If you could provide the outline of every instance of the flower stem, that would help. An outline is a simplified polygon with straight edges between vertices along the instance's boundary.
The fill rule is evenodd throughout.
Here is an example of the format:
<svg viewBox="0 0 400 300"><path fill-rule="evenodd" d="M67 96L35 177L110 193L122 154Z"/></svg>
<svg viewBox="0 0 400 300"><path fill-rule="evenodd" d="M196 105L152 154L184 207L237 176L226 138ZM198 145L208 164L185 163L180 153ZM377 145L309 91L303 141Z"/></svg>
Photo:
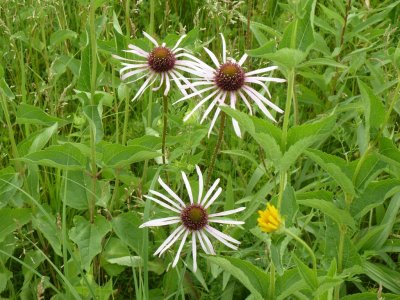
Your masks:
<svg viewBox="0 0 400 300"><path fill-rule="evenodd" d="M314 253L310 247L306 244L304 240L303 240L299 237L290 231L285 228L284 231L285 233L294 239L302 245L309 253L312 259L313 269L316 275L317 269L316 262L316 258Z"/></svg>
<svg viewBox="0 0 400 300"><path fill-rule="evenodd" d="M210 165L208 171L206 183L206 185L204 186L208 187L211 180L211 176L215 165L215 161L217 156L219 152L223 137L224 129L225 125L226 115L224 112L221 112L220 119L220 126L219 128L218 139L215 146L214 151L212 156Z"/></svg>
<svg viewBox="0 0 400 300"><path fill-rule="evenodd" d="M168 117L168 100L166 95L163 95L163 123L162 142L162 161L165 166L166 163L166 137L167 133Z"/></svg>
<svg viewBox="0 0 400 300"><path fill-rule="evenodd" d="M276 272L274 264L271 259L270 273L269 282L269 286L268 295L267 299L275 299L275 272Z"/></svg>

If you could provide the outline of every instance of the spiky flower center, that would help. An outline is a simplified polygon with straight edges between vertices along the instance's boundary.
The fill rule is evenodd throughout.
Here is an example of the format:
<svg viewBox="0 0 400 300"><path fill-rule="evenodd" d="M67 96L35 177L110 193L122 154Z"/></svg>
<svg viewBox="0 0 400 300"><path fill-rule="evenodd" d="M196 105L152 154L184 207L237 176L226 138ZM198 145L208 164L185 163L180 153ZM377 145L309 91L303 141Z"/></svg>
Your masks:
<svg viewBox="0 0 400 300"><path fill-rule="evenodd" d="M186 208L182 210L180 217L184 226L191 231L197 231L203 229L208 223L208 214L207 212L201 205L197 204L191 204L186 207Z"/></svg>
<svg viewBox="0 0 400 300"><path fill-rule="evenodd" d="M220 66L216 73L215 77L215 81L219 88L225 91L235 91L239 89L243 86L245 77L245 73L242 67L236 63L232 62L226 62Z"/></svg>
<svg viewBox="0 0 400 300"><path fill-rule="evenodd" d="M176 59L174 54L169 48L165 47L155 47L150 53L148 57L148 63L152 70L159 73L164 72L166 72L170 70L174 67Z"/></svg>

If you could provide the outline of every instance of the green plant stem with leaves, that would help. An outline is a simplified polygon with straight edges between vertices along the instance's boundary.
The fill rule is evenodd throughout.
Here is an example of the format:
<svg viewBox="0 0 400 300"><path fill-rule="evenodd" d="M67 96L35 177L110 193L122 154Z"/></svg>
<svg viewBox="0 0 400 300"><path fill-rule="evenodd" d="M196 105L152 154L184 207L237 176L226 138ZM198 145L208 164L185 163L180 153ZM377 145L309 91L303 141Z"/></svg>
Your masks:
<svg viewBox="0 0 400 300"><path fill-rule="evenodd" d="M294 93L294 89L295 73L294 69L288 69L287 81L288 83L286 100L284 116L282 132L281 148L284 150L286 149L287 141L288 128L289 124L291 108L292 101ZM287 172L281 172L280 174L279 193L277 207L279 211L282 204L283 194L286 185L287 179Z"/></svg>

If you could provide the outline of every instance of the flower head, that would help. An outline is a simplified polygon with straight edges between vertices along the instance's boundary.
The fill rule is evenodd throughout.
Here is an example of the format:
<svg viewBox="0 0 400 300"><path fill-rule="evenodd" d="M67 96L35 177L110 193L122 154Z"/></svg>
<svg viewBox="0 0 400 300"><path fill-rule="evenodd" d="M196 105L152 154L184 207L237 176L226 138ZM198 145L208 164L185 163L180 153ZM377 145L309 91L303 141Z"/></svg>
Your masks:
<svg viewBox="0 0 400 300"><path fill-rule="evenodd" d="M211 223L215 223L236 225L245 224L241 221L225 219L224 216L230 215L245 209L245 207L240 207L236 209L210 214L208 209L215 201L222 192L222 187L217 188L220 179L217 179L207 192L203 196L203 176L199 167L195 166L198 176L198 195L193 195L191 186L185 173L182 171L182 176L190 203L185 203L160 177L158 181L168 195L152 190L148 191L153 195L145 195L146 198L157 203L167 209L175 213L175 216L151 220L142 224L139 228L157 226L163 226L173 224L180 224L168 237L155 252L154 255L161 255L167 250L182 236L180 244L172 266L175 267L179 259L183 247L189 235L191 235L192 239L193 270L196 272L197 268L197 240L205 253L210 254L216 254L208 235L212 236L230 248L236 250L240 242L220 231L210 226Z"/></svg>
<svg viewBox="0 0 400 300"><path fill-rule="evenodd" d="M186 35L181 36L173 48L168 48L164 42L160 46L157 41L144 31L143 34L154 46L150 53L132 44L128 45L129 50L123 50L141 58L138 60L125 58L115 55L112 56L121 60L124 67L120 69L121 80L125 80L133 77L135 78L127 83L131 83L146 77L144 82L137 92L132 101L136 100L139 96L143 94L145 90L159 80L159 86L152 89L154 91L158 90L165 84L164 96L168 94L171 84L171 80L174 81L183 95L187 95L186 88L189 87L196 91L192 86L188 79L183 76L181 72L186 72L198 75L197 66L192 61L188 60L189 56L185 53L183 48L178 47ZM182 81L186 85L183 87Z"/></svg>
<svg viewBox="0 0 400 300"><path fill-rule="evenodd" d="M237 102L241 100L247 107L252 116L253 110L249 100L254 102L261 111L270 119L276 121L266 107L267 106L280 113L284 111L268 99L272 97L267 86L264 84L267 82L285 82L284 79L265 76L261 75L277 69L277 66L272 66L248 72L246 72L242 66L248 56L245 53L237 63L234 59L226 58L226 44L223 36L221 33L222 43L222 63L220 63L215 55L208 48L203 48L208 54L216 67L212 67L201 61L193 57L190 58L197 63L196 72L192 73L197 76L200 72L200 78L196 78L192 86L205 86L205 88L185 96L174 103L176 103L201 95L203 98L183 120L186 121L202 106L209 102L211 102L202 117L200 123L202 123L217 105L228 105L232 108L236 110ZM221 111L217 106L209 129L208 136L209 136L216 121ZM241 137L241 131L238 122L233 117L232 122L236 135ZM252 87L252 83L258 85L266 92L268 96L264 95Z"/></svg>
<svg viewBox="0 0 400 300"><path fill-rule="evenodd" d="M279 230L283 222L280 214L274 205L267 203L267 207L264 211L260 210L258 211L259 217L257 220L258 221L258 225L261 229L263 231L269 233Z"/></svg>

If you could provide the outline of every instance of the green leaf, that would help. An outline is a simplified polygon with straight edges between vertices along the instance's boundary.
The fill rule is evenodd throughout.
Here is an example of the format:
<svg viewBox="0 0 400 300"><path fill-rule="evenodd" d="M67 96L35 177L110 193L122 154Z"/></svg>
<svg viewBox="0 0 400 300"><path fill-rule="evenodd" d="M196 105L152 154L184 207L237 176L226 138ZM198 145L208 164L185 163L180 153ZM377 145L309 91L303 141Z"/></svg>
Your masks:
<svg viewBox="0 0 400 300"><path fill-rule="evenodd" d="M63 126L69 122L62 119L55 117L51 116L43 111L39 108L28 104L22 103L18 105L16 116L18 124L28 124L43 125L48 126L57 123L61 126Z"/></svg>
<svg viewBox="0 0 400 300"><path fill-rule="evenodd" d="M100 142L102 139L104 134L103 134L102 113L103 111L102 104L98 104L100 105L87 105L83 107L83 111L89 123L89 125L92 129L94 133L96 143Z"/></svg>
<svg viewBox="0 0 400 300"><path fill-rule="evenodd" d="M210 262L215 264L221 267L225 271L231 274L238 280L251 292L255 299L263 300L267 293L268 284L269 278L267 274L263 271L251 263L237 258L232 257L212 256L206 256L206 259Z"/></svg>
<svg viewBox="0 0 400 300"><path fill-rule="evenodd" d="M64 179L62 184L65 188L65 194L62 198L64 202L65 200L67 205L78 210L84 210L88 209L87 193L91 193L86 186L87 176L85 171L75 171L64 171L63 174Z"/></svg>
<svg viewBox="0 0 400 300"><path fill-rule="evenodd" d="M21 156L41 150L49 141L53 135L57 132L58 127L58 123L54 123L53 125L49 127L32 134L18 144L18 152Z"/></svg>
<svg viewBox="0 0 400 300"><path fill-rule="evenodd" d="M104 217L100 215L96 215L93 223L91 223L82 216L74 216L74 223L75 227L71 228L69 232L69 236L72 241L78 246L81 259L81 264L83 269L90 272L90 266L91 262L95 256L101 252L102 248L102 240L107 233L111 230L111 225Z"/></svg>
<svg viewBox="0 0 400 300"><path fill-rule="evenodd" d="M319 165L335 180L338 185L340 185L344 192L350 195L355 195L355 190L353 184L351 180L342 169L337 164L332 162L338 162L340 159L330 155L318 150L309 150L305 151L306 155L308 156L315 162ZM343 163L342 166L343 168Z"/></svg>
<svg viewBox="0 0 400 300"><path fill-rule="evenodd" d="M366 125L368 123L371 128L377 129L381 126L384 121L385 117L385 109L383 104L381 100L377 97L375 92L372 89L359 79L358 80L358 85L360 89L362 99L364 103L365 110L364 110L366 121Z"/></svg>
<svg viewBox="0 0 400 300"><path fill-rule="evenodd" d="M384 137L380 139L379 144L379 154L380 158L388 163L388 164L396 166L400 168L400 152L398 148L394 145L393 141L388 138Z"/></svg>
<svg viewBox="0 0 400 300"><path fill-rule="evenodd" d="M50 39L50 46L54 47L55 46L67 40L68 39L73 39L77 38L78 34L75 32L69 29L61 29L51 34Z"/></svg>
<svg viewBox="0 0 400 300"><path fill-rule="evenodd" d="M364 292L360 293L348 295L344 295L346 296L341 297L341 300L377 300L377 293L375 292ZM389 300L398 300L399 298L398 294L396 295L397 294L381 293L382 299Z"/></svg>
<svg viewBox="0 0 400 300"><path fill-rule="evenodd" d="M396 179L384 179L376 182L371 182L367 187L360 195L360 196L355 198L352 203L350 209L351 214L357 219L360 219L372 209L379 206L391 195L400 190L400 181Z"/></svg>
<svg viewBox="0 0 400 300"><path fill-rule="evenodd" d="M130 146L125 146L118 144L112 144L104 146L103 151L103 161L106 166L115 168L127 166L127 165L161 156L161 154L146 147L136 145Z"/></svg>
<svg viewBox="0 0 400 300"><path fill-rule="evenodd" d="M4 241L8 234L13 232L27 223L31 220L31 210L26 208L2 208L0 211L0 242Z"/></svg>
<svg viewBox="0 0 400 300"><path fill-rule="evenodd" d="M19 173L17 173L12 167L8 167L1 170L0 171L0 209L8 204L18 190L22 187L23 181Z"/></svg>
<svg viewBox="0 0 400 300"><path fill-rule="evenodd" d="M263 58L271 60L277 64L286 68L290 70L295 68L299 66L305 59L307 55L306 53L300 50L296 49L283 48L273 53L268 53L262 56Z"/></svg>
<svg viewBox="0 0 400 300"><path fill-rule="evenodd" d="M255 165L258 166L259 164L259 163L252 154L246 151L242 150L223 150L225 151L221 151L221 153L228 154L228 155L237 156L245 158L250 161Z"/></svg>
<svg viewBox="0 0 400 300"><path fill-rule="evenodd" d="M303 279L308 285L312 291L316 291L318 288L318 283L317 274L305 264L293 253L292 256L296 264L298 272Z"/></svg>
<svg viewBox="0 0 400 300"><path fill-rule="evenodd" d="M347 66L340 63L339 63L331 58L327 58L326 57L322 58L318 58L310 59L303 63L299 65L299 68L311 67L316 66L328 66L336 68L340 68L344 69L348 67Z"/></svg>
<svg viewBox="0 0 400 300"><path fill-rule="evenodd" d="M383 265L375 263L371 263L365 260L362 264L365 274L377 283L382 284L386 288L391 291L397 294L400 294L400 273L393 270Z"/></svg>
<svg viewBox="0 0 400 300"><path fill-rule="evenodd" d="M307 206L318 209L326 215L332 219L338 224L342 224L347 225L352 228L355 229L355 224L354 220L350 214L346 211L342 209L338 208L332 203L324 200L316 199L307 199L305 200L297 200L298 204Z"/></svg>
<svg viewBox="0 0 400 300"><path fill-rule="evenodd" d="M293 187L288 184L285 188L283 195L283 199L281 208L280 212L283 217L285 217L285 225L290 228L294 224L298 210L298 204L296 200L296 196Z"/></svg>
<svg viewBox="0 0 400 300"><path fill-rule="evenodd" d="M61 228L57 228L57 221L55 217L49 213L46 217L43 213L39 212L34 216L32 218L32 223L35 229L41 232L46 239L47 239L55 253L56 254L62 257L61 246ZM49 216L52 218L49 220Z"/></svg>
<svg viewBox="0 0 400 300"><path fill-rule="evenodd" d="M66 143L62 145L54 145L40 151L31 153L19 159L19 160L40 165L52 167L59 168L67 170L73 170L84 169L86 166L86 159L84 155L80 152L78 148L69 143Z"/></svg>
<svg viewBox="0 0 400 300"><path fill-rule="evenodd" d="M128 213L123 213L112 219L112 223L113 229L118 237L126 244L132 248L136 253L141 254L142 252L143 230L138 227L142 224L141 218L140 220L136 213L130 212L126 212Z"/></svg>

